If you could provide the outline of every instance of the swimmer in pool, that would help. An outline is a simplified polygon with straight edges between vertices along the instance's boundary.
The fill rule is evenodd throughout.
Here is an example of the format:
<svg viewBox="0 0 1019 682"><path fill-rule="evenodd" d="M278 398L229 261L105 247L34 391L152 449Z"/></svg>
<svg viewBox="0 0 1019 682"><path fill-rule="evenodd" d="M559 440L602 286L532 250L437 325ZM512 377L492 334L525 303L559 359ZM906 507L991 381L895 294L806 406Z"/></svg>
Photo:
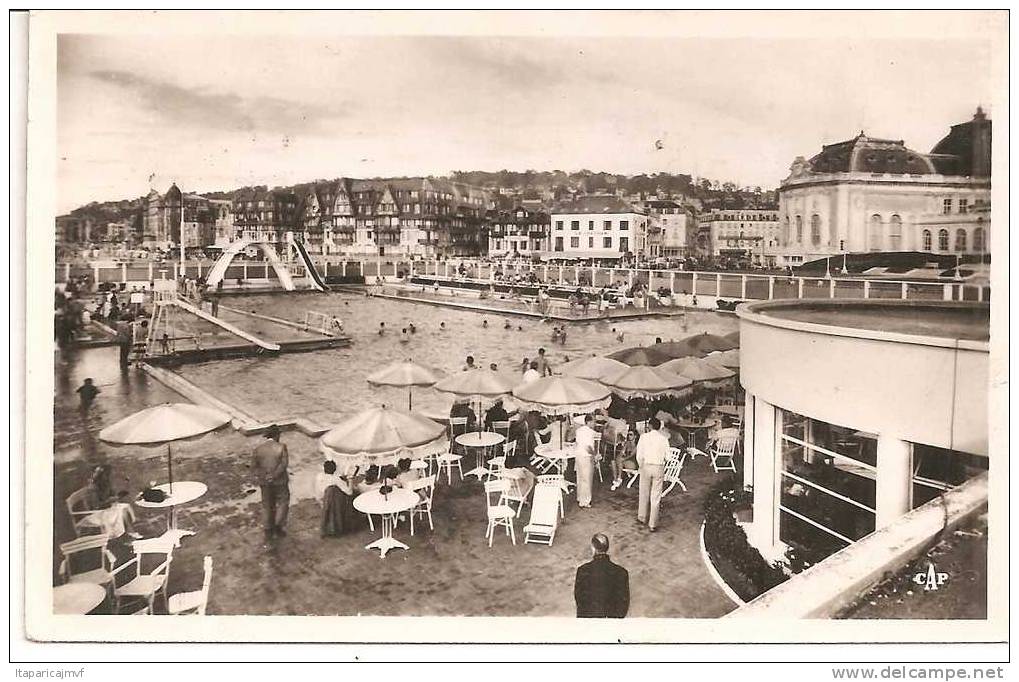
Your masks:
<svg viewBox="0 0 1019 682"><path fill-rule="evenodd" d="M487 319L484 319L482 323L482 327L484 328L488 328L488 324Z"/></svg>
<svg viewBox="0 0 1019 682"><path fill-rule="evenodd" d="M507 318L504 323L504 330L508 330L512 329L512 327L511 323Z"/></svg>
<svg viewBox="0 0 1019 682"><path fill-rule="evenodd" d="M414 324L409 322L408 329L411 335L416 333L416 328Z"/></svg>
<svg viewBox="0 0 1019 682"><path fill-rule="evenodd" d="M518 332L522 332L523 330L522 326L518 326L517 329Z"/></svg>
<svg viewBox="0 0 1019 682"><path fill-rule="evenodd" d="M406 327L402 329L401 334L400 342L403 343L407 343L409 340L409 335L408 330Z"/></svg>
<svg viewBox="0 0 1019 682"><path fill-rule="evenodd" d="M380 326L378 332L379 336L380 336L384 335L385 331L385 323L381 321Z"/></svg>
<svg viewBox="0 0 1019 682"><path fill-rule="evenodd" d="M441 322L440 323L440 330L445 330L446 328L445 322L443 321Z"/></svg>

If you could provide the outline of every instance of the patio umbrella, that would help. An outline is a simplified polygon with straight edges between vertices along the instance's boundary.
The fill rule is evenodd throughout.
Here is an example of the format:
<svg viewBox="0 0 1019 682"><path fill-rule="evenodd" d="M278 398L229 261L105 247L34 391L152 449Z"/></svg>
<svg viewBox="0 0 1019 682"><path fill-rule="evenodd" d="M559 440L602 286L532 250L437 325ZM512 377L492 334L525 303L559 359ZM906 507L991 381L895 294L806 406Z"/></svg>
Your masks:
<svg viewBox="0 0 1019 682"><path fill-rule="evenodd" d="M738 371L740 367L740 353L738 349L733 350L714 352L705 357L706 361L714 365Z"/></svg>
<svg viewBox="0 0 1019 682"><path fill-rule="evenodd" d="M684 397L690 393L693 382L689 379L659 368L644 366L633 366L619 373L603 378L601 382L622 398L627 399L637 398L652 399L664 397Z"/></svg>
<svg viewBox="0 0 1019 682"><path fill-rule="evenodd" d="M583 378L564 376L553 376L543 378L517 386L513 391L513 396L521 409L540 412L547 415L585 414L600 408L607 407L611 399L611 391L602 384Z"/></svg>
<svg viewBox="0 0 1019 682"><path fill-rule="evenodd" d="M689 357L675 359L663 364L657 369L669 371L690 379L695 383L710 388L719 388L734 379L735 373L728 369L711 363L704 359Z"/></svg>
<svg viewBox="0 0 1019 682"><path fill-rule="evenodd" d="M607 357L597 356L570 361L559 366L559 370L565 375L584 379L597 380L611 373L621 371L628 366L624 363Z"/></svg>
<svg viewBox="0 0 1019 682"><path fill-rule="evenodd" d="M740 331L738 330L724 335L723 338L735 344L738 349L740 342Z"/></svg>
<svg viewBox="0 0 1019 682"><path fill-rule="evenodd" d="M445 433L445 427L424 416L384 406L370 408L338 424L323 435L320 440L320 450L330 459L342 459L352 463L379 464L391 464L401 457L417 457L448 452L448 440Z"/></svg>
<svg viewBox="0 0 1019 682"><path fill-rule="evenodd" d="M736 348L738 344L722 336L705 332L703 333L694 335L682 340L696 348L706 353L717 351L726 351Z"/></svg>
<svg viewBox="0 0 1019 682"><path fill-rule="evenodd" d="M680 341L671 341L653 345L654 349L667 355L672 359L688 357L704 357L708 352L696 347L686 340Z"/></svg>
<svg viewBox="0 0 1019 682"><path fill-rule="evenodd" d="M451 375L441 380L433 386L434 390L461 398L478 401L478 414L480 419L482 401L503 397L511 393L516 384L516 380L487 369L476 369Z"/></svg>
<svg viewBox="0 0 1019 682"><path fill-rule="evenodd" d="M617 351L607 356L610 359L616 360L630 366L637 366L641 365L650 366L654 366L659 365L673 358L657 347L662 344L658 344L650 347L636 347Z"/></svg>
<svg viewBox="0 0 1019 682"><path fill-rule="evenodd" d="M137 412L101 430L99 434L100 440L111 443L145 445L166 443L168 476L171 494L173 485L172 456L170 442L195 437L214 430L230 422L232 418L227 414L212 408L186 403L163 403Z"/></svg>
<svg viewBox="0 0 1019 682"><path fill-rule="evenodd" d="M404 386L408 388L408 410L412 409L412 387L417 386L427 387L434 384L445 376L437 370L417 364L408 359L408 360L391 364L367 377L368 383L378 386Z"/></svg>

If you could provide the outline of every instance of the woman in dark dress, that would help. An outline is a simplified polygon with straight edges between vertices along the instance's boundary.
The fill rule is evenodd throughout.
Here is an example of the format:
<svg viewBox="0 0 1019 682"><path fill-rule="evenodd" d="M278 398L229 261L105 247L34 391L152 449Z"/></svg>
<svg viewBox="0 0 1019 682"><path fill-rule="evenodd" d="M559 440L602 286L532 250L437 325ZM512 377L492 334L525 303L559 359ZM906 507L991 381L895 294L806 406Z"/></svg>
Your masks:
<svg viewBox="0 0 1019 682"><path fill-rule="evenodd" d="M322 518L320 528L321 537L339 536L359 527L362 517L353 506L355 483L347 477L336 475L336 463L328 459L323 465L323 473L319 474L316 480L316 490L322 505Z"/></svg>

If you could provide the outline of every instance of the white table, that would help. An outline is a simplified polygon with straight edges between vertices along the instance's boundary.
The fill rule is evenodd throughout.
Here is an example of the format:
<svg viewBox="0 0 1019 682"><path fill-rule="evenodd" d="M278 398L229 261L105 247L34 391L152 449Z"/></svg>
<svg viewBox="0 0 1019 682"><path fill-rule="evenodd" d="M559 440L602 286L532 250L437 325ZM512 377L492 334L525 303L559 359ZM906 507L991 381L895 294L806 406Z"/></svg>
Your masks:
<svg viewBox="0 0 1019 682"><path fill-rule="evenodd" d="M206 484L194 481L175 481L177 482L159 485L154 487L163 491L167 496L162 502L150 502L138 497L135 502L138 507L156 509L169 509L167 524L167 532L175 532L178 537L176 542L179 546L179 537L185 535L193 535L193 531L177 531L178 518L177 507L191 502L203 496L207 491Z"/></svg>
<svg viewBox="0 0 1019 682"><path fill-rule="evenodd" d="M87 614L102 603L106 597L107 591L100 585L93 583L81 582L61 585L53 588L53 613L66 615L71 614Z"/></svg>
<svg viewBox="0 0 1019 682"><path fill-rule="evenodd" d="M557 448L551 444L544 444L535 446L534 451L537 455L549 460L553 465L559 475L564 475L568 464L568 460L575 458L575 443L567 443L561 448ZM564 479L564 491L568 493L571 491L570 487L572 483Z"/></svg>
<svg viewBox="0 0 1019 682"><path fill-rule="evenodd" d="M465 477L469 475L474 475L480 480L489 473L488 469L484 466L484 455L487 448L493 447L504 442L506 438L502 435L494 432L469 432L456 437L454 442L466 448L474 448L476 453L476 467L465 474Z"/></svg>
<svg viewBox="0 0 1019 682"><path fill-rule="evenodd" d="M402 512L410 510L420 501L420 497L414 492L396 487L384 497L378 490L368 491L357 496L353 502L354 508L368 515L378 515L382 517L382 537L366 546L365 549L380 549L380 558L384 558L391 549L408 549L407 545L394 539L392 533L396 515Z"/></svg>

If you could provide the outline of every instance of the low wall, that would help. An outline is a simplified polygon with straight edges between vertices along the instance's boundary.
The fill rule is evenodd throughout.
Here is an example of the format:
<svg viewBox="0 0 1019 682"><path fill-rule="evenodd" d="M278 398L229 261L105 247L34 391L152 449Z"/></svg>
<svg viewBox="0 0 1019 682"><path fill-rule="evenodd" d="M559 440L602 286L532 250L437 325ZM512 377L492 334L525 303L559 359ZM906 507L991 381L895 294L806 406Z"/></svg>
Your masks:
<svg viewBox="0 0 1019 682"><path fill-rule="evenodd" d="M729 618L781 619L831 618L836 616L884 578L896 572L925 551L945 533L952 531L986 506L988 498L988 474L984 473L977 477L912 511L893 523L836 553L725 616Z"/></svg>

